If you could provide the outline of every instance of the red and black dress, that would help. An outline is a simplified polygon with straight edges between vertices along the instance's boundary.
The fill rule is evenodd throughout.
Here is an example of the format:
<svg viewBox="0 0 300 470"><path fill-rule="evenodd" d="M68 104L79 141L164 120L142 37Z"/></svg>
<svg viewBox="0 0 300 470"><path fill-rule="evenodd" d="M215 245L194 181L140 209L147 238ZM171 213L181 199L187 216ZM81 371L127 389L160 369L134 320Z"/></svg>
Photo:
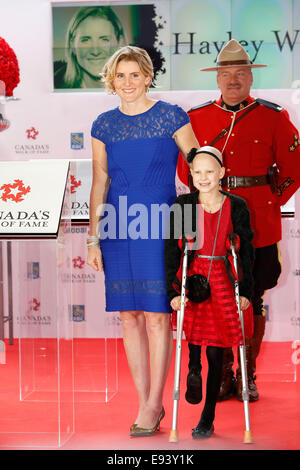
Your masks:
<svg viewBox="0 0 300 470"><path fill-rule="evenodd" d="M226 197L223 205L215 247L214 258L212 262L209 280L211 291L211 297L200 303L195 303L188 301L185 308L183 330L189 343L208 346L229 347L242 344L243 340L242 331L234 293L234 289L225 267L226 241L228 235L234 232L231 217L231 206L229 197ZM211 259L197 256L211 256L218 223L219 211L213 214L204 211L204 218L198 217L198 221L202 220L203 246L196 251L191 262L188 267L187 275L200 274L208 277ZM248 309L244 312L245 337L252 335L252 308L251 303ZM176 326L176 312L174 312L172 325ZM202 206L197 204L199 211L203 211Z"/></svg>

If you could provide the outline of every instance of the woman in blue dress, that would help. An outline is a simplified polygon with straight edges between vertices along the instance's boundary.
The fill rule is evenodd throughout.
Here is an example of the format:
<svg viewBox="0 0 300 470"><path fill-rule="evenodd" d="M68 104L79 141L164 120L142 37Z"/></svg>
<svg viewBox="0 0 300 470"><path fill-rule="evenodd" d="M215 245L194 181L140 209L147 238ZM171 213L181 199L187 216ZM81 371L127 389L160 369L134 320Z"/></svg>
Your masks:
<svg viewBox="0 0 300 470"><path fill-rule="evenodd" d="M120 107L101 113L92 125L93 179L90 197L90 235L87 240L88 250L87 263L96 270L105 270L106 311L120 311L122 322L124 346L132 376L138 393L139 407L136 419L130 430L130 436L152 436L160 427L160 422L165 413L162 403L164 387L168 372L172 354L173 339L170 322L171 311L166 293L164 258L164 234L169 218L168 209L176 199L175 176L179 149L185 157L192 147L199 147L187 115L180 107L160 100L156 101L146 95L153 78L153 65L146 51L137 47L127 46L117 51L106 64L103 70L103 79L108 92L117 94L121 100Z"/></svg>

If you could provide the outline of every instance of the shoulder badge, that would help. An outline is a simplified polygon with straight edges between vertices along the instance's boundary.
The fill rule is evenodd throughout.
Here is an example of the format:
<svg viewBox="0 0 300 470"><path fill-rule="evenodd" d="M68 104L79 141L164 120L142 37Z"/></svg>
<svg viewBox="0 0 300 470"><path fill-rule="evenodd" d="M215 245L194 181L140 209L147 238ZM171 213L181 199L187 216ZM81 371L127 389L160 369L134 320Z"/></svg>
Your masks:
<svg viewBox="0 0 300 470"><path fill-rule="evenodd" d="M256 100L258 103L263 105L278 112L282 111L284 108L277 104L270 102L269 101L258 98Z"/></svg>
<svg viewBox="0 0 300 470"><path fill-rule="evenodd" d="M196 110L207 106L212 104L217 100L211 100L209 101L208 101L192 108L188 111L188 113Z"/></svg>

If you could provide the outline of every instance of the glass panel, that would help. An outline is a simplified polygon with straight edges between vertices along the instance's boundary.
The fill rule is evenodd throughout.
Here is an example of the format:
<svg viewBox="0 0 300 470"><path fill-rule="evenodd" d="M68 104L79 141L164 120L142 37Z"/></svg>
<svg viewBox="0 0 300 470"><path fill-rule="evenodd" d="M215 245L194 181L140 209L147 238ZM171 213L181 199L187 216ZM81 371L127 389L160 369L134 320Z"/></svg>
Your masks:
<svg viewBox="0 0 300 470"><path fill-rule="evenodd" d="M75 400L77 402L107 402L118 392L117 367L117 340L113 338L74 338L74 348Z"/></svg>
<svg viewBox="0 0 300 470"><path fill-rule="evenodd" d="M266 327L264 339L257 363L258 380L299 381L299 367L296 366L300 361L299 351L300 349L300 316L299 318L300 304L299 275L300 255L299 239L300 237L299 222L293 218L283 218L282 223L283 232L282 235L282 240L279 245L281 257L282 271L278 284L275 288L265 292L264 301L266 312Z"/></svg>
<svg viewBox="0 0 300 470"><path fill-rule="evenodd" d="M69 212L69 190L66 194L57 240L21 240L12 242L13 266L12 287L13 285L15 339L13 348L7 350L7 361L5 373L9 375L8 386L5 390L0 387L0 394L5 393L6 411L0 415L0 445L18 447L58 447L64 444L74 432L74 391L73 358L73 323L70 315L71 299L71 265L72 253ZM16 350L19 345L18 357Z"/></svg>
<svg viewBox="0 0 300 470"><path fill-rule="evenodd" d="M85 263L87 252L85 243L88 229L86 225L72 224L73 270L72 274L73 302L72 309L74 340L74 379L75 401L80 402L107 402L118 392L117 371L117 339L118 315L114 312L105 312L104 279L103 273L94 271Z"/></svg>

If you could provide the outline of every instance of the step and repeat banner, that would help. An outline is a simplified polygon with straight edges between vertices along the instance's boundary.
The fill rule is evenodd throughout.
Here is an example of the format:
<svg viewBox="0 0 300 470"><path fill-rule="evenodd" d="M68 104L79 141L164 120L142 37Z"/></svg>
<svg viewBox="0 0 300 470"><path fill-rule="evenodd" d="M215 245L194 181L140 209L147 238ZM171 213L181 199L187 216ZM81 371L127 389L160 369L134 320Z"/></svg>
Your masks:
<svg viewBox="0 0 300 470"><path fill-rule="evenodd" d="M185 110L219 96L215 72L200 72L201 68L214 66L219 52L229 39L235 38L244 46L254 64L268 64L268 68L254 69L253 95L276 103L287 109L293 122L300 129L300 0L196 0L122 1L94 1L0 0L0 112L0 160L11 162L46 159L51 160L64 159L70 161L73 224L71 228L73 244L72 264L73 304L70 308L75 326L75 335L82 337L105 336L111 325L116 326L121 336L119 312L105 314L104 284L103 274L92 271L86 264L85 240L88 232L88 200L91 181L91 152L90 131L92 123L99 114L118 105L118 97L105 92L100 74L106 60L117 48L125 44L138 45L148 50L155 67L155 88L150 88L149 95L154 99L161 99L180 106ZM286 211L295 213L295 217L283 218L283 238L280 244L283 272L277 287L265 295L268 324L265 339L272 341L294 340L300 325L299 277L300 273L300 191L286 207ZM37 277L45 270L38 259L31 259L28 264L34 267ZM49 316L37 298L32 307L43 312L41 317ZM19 78L9 76L8 62L14 65L15 75L18 66ZM5 221L0 211L0 228ZM37 312L36 321L41 321ZM0 189L0 199L4 192Z"/></svg>

